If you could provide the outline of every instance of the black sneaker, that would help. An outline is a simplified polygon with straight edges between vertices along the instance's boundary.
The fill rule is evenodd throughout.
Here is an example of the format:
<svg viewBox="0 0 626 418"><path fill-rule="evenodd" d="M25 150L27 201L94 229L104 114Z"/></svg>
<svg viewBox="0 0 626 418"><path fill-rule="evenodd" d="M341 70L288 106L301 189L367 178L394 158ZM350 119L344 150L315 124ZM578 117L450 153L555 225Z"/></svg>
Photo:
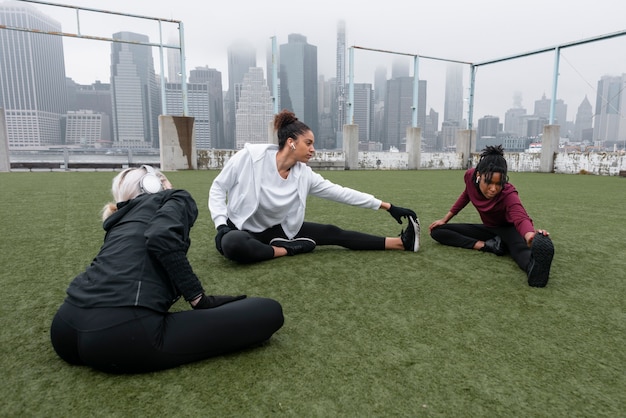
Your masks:
<svg viewBox="0 0 626 418"><path fill-rule="evenodd" d="M416 252L419 250L420 242L420 226L419 219L408 216L408 222L409 224L406 229L402 231L400 235L403 244L406 251L411 251Z"/></svg>
<svg viewBox="0 0 626 418"><path fill-rule="evenodd" d="M480 250L484 252L489 252L494 254L498 256L503 256L506 252L503 245L500 236L496 236L493 238L485 241L484 246Z"/></svg>
<svg viewBox="0 0 626 418"><path fill-rule="evenodd" d="M554 253L554 247L551 239L547 236L540 233L537 233L533 239L531 247L531 259L528 271L528 285L534 287L545 287L549 278L549 274Z"/></svg>
<svg viewBox="0 0 626 418"><path fill-rule="evenodd" d="M311 239L307 238L296 238L291 240L282 238L275 238L270 241L270 245L287 249L287 255L292 256L299 254L307 253L312 251L315 249L316 245L315 241Z"/></svg>

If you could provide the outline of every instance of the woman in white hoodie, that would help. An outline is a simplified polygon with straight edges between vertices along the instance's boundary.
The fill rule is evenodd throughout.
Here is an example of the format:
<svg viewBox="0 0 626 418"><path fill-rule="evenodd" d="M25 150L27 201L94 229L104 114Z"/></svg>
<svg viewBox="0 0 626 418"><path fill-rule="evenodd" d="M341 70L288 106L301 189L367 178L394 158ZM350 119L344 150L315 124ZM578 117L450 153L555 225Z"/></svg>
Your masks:
<svg viewBox="0 0 626 418"><path fill-rule="evenodd" d="M418 251L420 227L418 218L413 210L402 208L380 200L371 195L335 184L316 173L306 164L315 152L313 131L290 111L283 110L274 117L274 128L277 132L278 144L248 144L230 159L213 182L209 194L209 209L217 231L215 241L217 250L227 258L240 263L253 263L287 255L294 255L313 251L316 245L336 245L355 250L397 250ZM407 218L408 226L396 237L381 237L354 231L347 231L333 225L318 224L304 221L307 195L315 196L359 207L377 210L381 208L387 210L400 225L403 217Z"/></svg>

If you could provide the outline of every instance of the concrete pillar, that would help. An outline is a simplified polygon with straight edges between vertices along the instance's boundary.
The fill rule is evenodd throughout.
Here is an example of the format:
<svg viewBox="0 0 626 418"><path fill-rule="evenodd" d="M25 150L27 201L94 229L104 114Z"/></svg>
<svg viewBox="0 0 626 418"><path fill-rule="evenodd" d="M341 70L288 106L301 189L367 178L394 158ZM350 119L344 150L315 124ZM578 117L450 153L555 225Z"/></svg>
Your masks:
<svg viewBox="0 0 626 418"><path fill-rule="evenodd" d="M408 154L408 170L416 170L420 168L421 160L421 128L417 127L407 127L406 132L406 151Z"/></svg>
<svg viewBox="0 0 626 418"><path fill-rule="evenodd" d="M6 121L4 109L0 107L0 172L9 172L10 170L9 148L8 145L8 134L6 125Z"/></svg>
<svg viewBox="0 0 626 418"><path fill-rule="evenodd" d="M159 115L159 122L160 160L161 170L165 171L169 171L189 169L197 169L197 155L194 131L194 117L179 116Z"/></svg>
<svg viewBox="0 0 626 418"><path fill-rule="evenodd" d="M461 159L464 164L464 168L468 168L471 167L471 154L475 151L476 137L476 130L458 130L456 134L456 152L461 154Z"/></svg>
<svg viewBox="0 0 626 418"><path fill-rule="evenodd" d="M345 170L354 170L358 169L358 125L343 125L343 147L345 158Z"/></svg>
<svg viewBox="0 0 626 418"><path fill-rule="evenodd" d="M543 129L540 163L540 172L550 173L554 172L554 165L555 153L558 152L558 148L560 137L560 125L545 125Z"/></svg>

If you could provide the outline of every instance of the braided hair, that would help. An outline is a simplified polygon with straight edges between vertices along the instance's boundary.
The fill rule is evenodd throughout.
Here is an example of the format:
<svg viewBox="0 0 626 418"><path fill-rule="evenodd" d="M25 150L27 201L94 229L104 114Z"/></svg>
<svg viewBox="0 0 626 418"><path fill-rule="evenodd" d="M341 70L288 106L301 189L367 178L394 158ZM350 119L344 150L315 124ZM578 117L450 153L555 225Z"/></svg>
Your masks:
<svg viewBox="0 0 626 418"><path fill-rule="evenodd" d="M296 137L305 133L311 130L307 125L299 120L293 112L286 109L284 109L274 116L274 129L277 133L279 149L282 149L285 145L288 138L296 139Z"/></svg>
<svg viewBox="0 0 626 418"><path fill-rule="evenodd" d="M496 146L488 146L482 150L479 161L473 174L474 183L477 184L476 179L477 173L484 177L488 184L491 182L494 173L501 173L501 178L500 185L503 186L508 182L508 176L507 171L508 171L506 159L504 157L504 150L501 144Z"/></svg>

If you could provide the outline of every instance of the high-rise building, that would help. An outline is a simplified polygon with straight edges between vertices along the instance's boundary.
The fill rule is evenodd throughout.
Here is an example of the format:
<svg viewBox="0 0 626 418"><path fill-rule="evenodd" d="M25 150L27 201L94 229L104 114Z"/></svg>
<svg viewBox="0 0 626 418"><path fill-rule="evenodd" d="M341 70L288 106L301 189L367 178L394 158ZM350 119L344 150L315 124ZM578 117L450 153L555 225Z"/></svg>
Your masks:
<svg viewBox="0 0 626 418"><path fill-rule="evenodd" d="M460 129L463 125L463 72L463 68L461 64L455 63L448 63L446 70L445 99L444 102L444 122L455 122Z"/></svg>
<svg viewBox="0 0 626 418"><path fill-rule="evenodd" d="M361 142L369 142L372 138L372 133L371 135L373 120L374 104L372 84L368 83L354 83L354 101L353 105L354 111L354 124L358 126L358 140Z"/></svg>
<svg viewBox="0 0 626 418"><path fill-rule="evenodd" d="M257 67L257 52L254 46L250 42L243 40L237 40L230 45L227 50L228 58L228 89L224 105L225 111L224 117L225 125L225 148L232 149L236 148L235 134L236 130L236 115L237 105L239 98L238 93L245 74L253 67Z"/></svg>
<svg viewBox="0 0 626 418"><path fill-rule="evenodd" d="M384 66L379 66L375 69L374 80L374 98L376 102L380 101L384 102L387 80L387 68Z"/></svg>
<svg viewBox="0 0 626 418"><path fill-rule="evenodd" d="M119 147L132 148L159 148L158 117L161 112L161 99L156 79L151 47L140 43L148 43L150 39L146 35L130 32L120 32L112 34L114 39L126 41L111 43L111 78L112 110L115 145Z"/></svg>
<svg viewBox="0 0 626 418"><path fill-rule="evenodd" d="M626 73L621 76L603 76L598 82L595 112L593 131L593 141L610 141L608 142L626 141L626 123L621 120L621 112L626 110L626 94L622 94L626 83Z"/></svg>
<svg viewBox="0 0 626 418"><path fill-rule="evenodd" d="M526 115L526 109L521 107L513 107L515 108L508 109L505 114L504 131L515 136L524 136L524 122Z"/></svg>
<svg viewBox="0 0 626 418"><path fill-rule="evenodd" d="M274 117L272 97L266 82L263 76L263 68L253 67L244 76L241 85L240 93L236 116L236 149L242 149L246 143L269 143L268 129Z"/></svg>
<svg viewBox="0 0 626 418"><path fill-rule="evenodd" d="M15 30L0 30L0 108L4 108L7 127L8 141L9 148L18 148L48 146L62 144L61 120L67 112L67 99L63 44L62 37ZM62 32L60 23L27 4L14 2L0 3L0 24L9 27L15 27L43 31Z"/></svg>
<svg viewBox="0 0 626 418"><path fill-rule="evenodd" d="M75 83L72 79L67 78L68 111L80 112L83 111L90 111L96 114L106 115L101 118L103 123L107 123L108 127L103 127L101 131L102 137L96 145L111 146L113 142L113 138L112 134L113 130L112 119L112 106L110 84L97 81L90 85L82 85ZM92 122L89 118L85 119L88 123Z"/></svg>
<svg viewBox="0 0 626 418"><path fill-rule="evenodd" d="M298 118L309 126L315 135L318 131L317 64L317 47L307 43L306 37L300 34L289 34L288 43L280 45L280 100L282 108L286 108L294 112Z"/></svg>
<svg viewBox="0 0 626 418"><path fill-rule="evenodd" d="M182 83L182 73L181 58L180 60L181 53L179 49L171 48L167 48L167 64L168 74L167 81L170 83ZM172 45L178 45L178 39L175 37L170 37L168 43Z"/></svg>
<svg viewBox="0 0 626 418"><path fill-rule="evenodd" d="M487 115L479 119L478 118L477 137L479 139L485 137L496 137L497 133L501 131L499 117L495 116Z"/></svg>
<svg viewBox="0 0 626 418"><path fill-rule="evenodd" d="M593 141L593 109L586 95L578 108L575 121L574 136L575 141Z"/></svg>
<svg viewBox="0 0 626 418"><path fill-rule="evenodd" d="M383 144L383 149L388 150L392 147L402 150L405 146L406 136L406 129L412 126L413 112L413 101L414 77L398 77L387 80L386 94L384 112L384 132L382 140ZM425 126L426 112L427 84L426 80L419 80L418 89L417 126L424 130Z"/></svg>
<svg viewBox="0 0 626 418"><path fill-rule="evenodd" d="M222 74L218 70L206 67L197 67L190 72L189 83L204 85L207 87L207 104L205 104L207 112L205 121L208 125L208 143L205 141L197 145L199 149L204 149L201 147L207 147L221 149L230 149L229 144L226 142L225 133Z"/></svg>
<svg viewBox="0 0 626 418"><path fill-rule="evenodd" d="M206 67L197 67L190 72L189 82L187 86L187 100L189 115L194 117L194 128L196 148L200 150L215 148L222 149L224 144L223 99L221 73L217 70ZM182 87L181 83L166 83L166 106L168 115L183 116Z"/></svg>
<svg viewBox="0 0 626 418"><path fill-rule="evenodd" d="M550 117L550 111L552 104L550 99L546 98L544 93L541 99L535 101L534 110L534 116L546 119L549 123ZM554 117L553 124L557 124L563 127L566 127L567 106L562 99L557 99L555 103L554 112Z"/></svg>
<svg viewBox="0 0 626 418"><path fill-rule="evenodd" d="M336 113L333 119L333 125L337 134L336 146L343 146L343 125L349 122L346 119L346 103L347 99L346 78L346 27L344 21L339 21L337 28L336 72Z"/></svg>
<svg viewBox="0 0 626 418"><path fill-rule="evenodd" d="M323 149L334 149L336 146L336 128L334 124L336 117L336 112L332 110L336 109L336 81L334 77L326 81L322 74L318 78L318 112L319 120L318 131L315 135L316 144L316 148Z"/></svg>
<svg viewBox="0 0 626 418"><path fill-rule="evenodd" d="M112 141L105 139L111 137L109 115L105 113L100 113L89 110L82 110L78 111L70 111L67 113L65 127L65 145L79 145L82 147L109 147Z"/></svg>

